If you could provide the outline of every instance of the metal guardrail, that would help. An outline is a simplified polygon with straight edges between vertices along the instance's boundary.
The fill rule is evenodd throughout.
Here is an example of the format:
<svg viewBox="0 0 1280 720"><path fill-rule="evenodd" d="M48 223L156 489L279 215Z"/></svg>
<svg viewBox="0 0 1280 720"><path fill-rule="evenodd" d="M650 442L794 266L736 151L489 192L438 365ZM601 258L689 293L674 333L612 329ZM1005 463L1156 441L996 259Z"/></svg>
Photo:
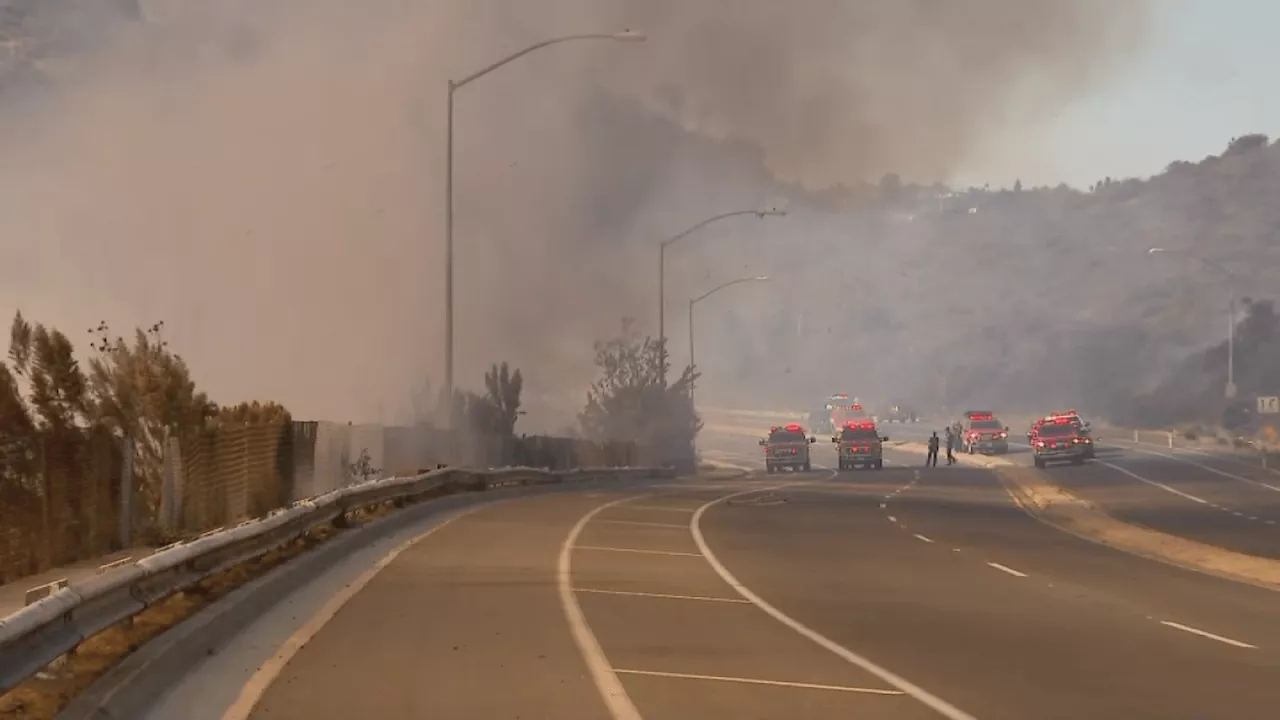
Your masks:
<svg viewBox="0 0 1280 720"><path fill-rule="evenodd" d="M360 483L297 502L262 517L163 547L146 557L83 580L49 588L49 595L0 620L0 693L8 691L85 640L220 571L271 552L326 524L337 522L355 512L389 502L399 504L451 485L476 490L603 479L623 480L675 476L673 470L649 468L616 468L552 471L530 468L514 468L480 471L449 468L409 477L393 477Z"/></svg>

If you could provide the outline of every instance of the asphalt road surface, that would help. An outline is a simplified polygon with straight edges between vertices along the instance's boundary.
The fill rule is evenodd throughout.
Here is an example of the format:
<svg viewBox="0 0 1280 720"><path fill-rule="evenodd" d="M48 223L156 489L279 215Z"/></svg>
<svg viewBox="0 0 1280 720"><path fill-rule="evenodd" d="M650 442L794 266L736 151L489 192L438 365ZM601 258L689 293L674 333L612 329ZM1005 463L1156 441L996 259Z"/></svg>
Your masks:
<svg viewBox="0 0 1280 720"><path fill-rule="evenodd" d="M469 513L404 551L350 599L284 666L252 713L252 718L687 718L691 720L775 718L1084 718L1151 719L1273 718L1280 701L1280 604L1275 593L1131 556L1057 531L1019 511L989 471L959 466L924 469L918 456L890 453L883 471L830 472L672 483L627 495L601 491L515 500ZM758 449L749 438L710 438L725 457L756 466ZM834 464L831 448L818 446L814 463Z"/></svg>
<svg viewBox="0 0 1280 720"><path fill-rule="evenodd" d="M1045 469L1052 482L1100 506L1116 518L1181 537L1256 556L1280 559L1280 472L1226 451L1219 453L1190 450L1177 450L1105 437L1103 430L1096 459L1081 466L1054 464ZM887 432L907 440L922 441L933 429L926 426L888 426ZM1029 447L1015 443L1004 459L1026 466L1033 465ZM1016 441L1018 428L1013 428Z"/></svg>

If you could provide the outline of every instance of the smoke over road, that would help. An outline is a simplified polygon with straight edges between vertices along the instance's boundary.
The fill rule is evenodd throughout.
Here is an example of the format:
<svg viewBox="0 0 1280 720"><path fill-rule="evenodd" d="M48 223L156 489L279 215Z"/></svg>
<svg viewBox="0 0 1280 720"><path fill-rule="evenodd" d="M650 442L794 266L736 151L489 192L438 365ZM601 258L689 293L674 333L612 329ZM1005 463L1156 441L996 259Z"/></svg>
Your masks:
<svg viewBox="0 0 1280 720"><path fill-rule="evenodd" d="M796 203L792 217L774 224L750 221L715 229L673 259L672 308L701 283L796 262L784 243L858 235L862 219L804 215L816 192L896 173L924 182L948 179L1010 122L1032 122L1089 89L1141 44L1148 21L1148 3L1040 0L868 2L739 0L365 0L143 0L145 21L95 22L99 34L35 50L71 58L69 70L45 61L32 82L10 83L0 114L0 217L5 237L0 264L0 307L21 307L29 316L75 333L105 318L119 329L162 319L201 384L218 400L277 399L300 417L385 420L408 408L408 391L440 368L444 84L534 40L565 33L641 29L651 38L646 44L578 43L531 56L458 93L457 260L459 382L474 383L488 361L506 359L525 370L531 392L579 394L591 371L591 345L628 314L653 327L655 242L710 214L789 195ZM769 346L775 330L745 326L716 340L723 347ZM81 16L81 0L43 3L40 29ZM744 243L726 263L725 232ZM804 260L821 269L820 241Z"/></svg>

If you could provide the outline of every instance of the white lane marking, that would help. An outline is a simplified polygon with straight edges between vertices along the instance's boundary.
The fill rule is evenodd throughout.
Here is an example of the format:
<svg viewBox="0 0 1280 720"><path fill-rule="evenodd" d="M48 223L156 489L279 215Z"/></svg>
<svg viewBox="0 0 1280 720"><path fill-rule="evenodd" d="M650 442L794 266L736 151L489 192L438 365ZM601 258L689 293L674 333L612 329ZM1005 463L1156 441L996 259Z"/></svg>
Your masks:
<svg viewBox="0 0 1280 720"><path fill-rule="evenodd" d="M991 567L1011 575L1018 577L1027 577L1027 574L1021 572L998 563L992 562L986 563Z"/></svg>
<svg viewBox="0 0 1280 720"><path fill-rule="evenodd" d="M897 520L895 516L890 515L888 518L890 522L897 523Z"/></svg>
<svg viewBox="0 0 1280 720"><path fill-rule="evenodd" d="M1257 649L1257 646L1228 638L1195 628L1174 622L1168 621L1160 621L1160 624L1170 627L1237 647L1251 649Z"/></svg>
<svg viewBox="0 0 1280 720"><path fill-rule="evenodd" d="M690 524L691 533L703 556L717 574L739 594L766 613L786 626L849 663L874 675L904 692L949 720L976 720L976 718L883 667L843 646L785 614L754 593L739 581L717 558L705 540L700 527L700 520L707 509L723 501L759 490L749 490L725 496L707 503L695 512Z"/></svg>
<svg viewBox="0 0 1280 720"><path fill-rule="evenodd" d="M578 550L616 552L642 554L648 554L669 556L700 557L698 553L630 548L622 548L599 546L574 545L573 549Z"/></svg>
<svg viewBox="0 0 1280 720"><path fill-rule="evenodd" d="M1208 501L1181 491L1159 482L1148 479L1117 465L1107 462L1099 461L1100 464L1122 473L1140 481L1197 503L1207 505L1211 505Z"/></svg>
<svg viewBox="0 0 1280 720"><path fill-rule="evenodd" d="M905 694L898 690L844 686L839 686L820 684L735 677L626 669L615 669L616 673L658 677L739 683L748 684L857 693L896 696Z"/></svg>
<svg viewBox="0 0 1280 720"><path fill-rule="evenodd" d="M1234 474L1174 455L1149 450L1133 446L1131 450L1143 453L1167 458L1193 466L1208 472L1280 493L1280 487Z"/></svg>
<svg viewBox="0 0 1280 720"><path fill-rule="evenodd" d="M627 694L624 687L609 663L598 641L590 627L572 589L572 560L575 543L585 526L599 513L609 508L637 498L633 497L619 499L599 506L587 513L574 525L561 545L557 567L557 583L560 602L575 642L588 667L593 680L613 720L643 720L640 713Z"/></svg>
<svg viewBox="0 0 1280 720"><path fill-rule="evenodd" d="M466 509L447 518L395 547L333 596L284 642L270 658L252 675L235 700L222 715L222 720L244 720L248 718L267 690L294 656L358 593L401 554L414 545L468 515L490 505L479 505Z"/></svg>
<svg viewBox="0 0 1280 720"><path fill-rule="evenodd" d="M693 513L697 509L687 508L672 507L662 506L636 505L629 505L627 509L641 510L660 511L689 513Z"/></svg>
<svg viewBox="0 0 1280 720"><path fill-rule="evenodd" d="M935 541L919 533L915 534L914 533L914 537L924 542L932 544Z"/></svg>
<svg viewBox="0 0 1280 720"><path fill-rule="evenodd" d="M610 590L606 589L577 587L573 591L581 593L589 593L641 597L663 599L671 599L716 602L736 604L750 604L747 600L739 598L733 598L706 596L695 596L646 592Z"/></svg>
<svg viewBox="0 0 1280 720"><path fill-rule="evenodd" d="M671 523L666 523L639 521L608 519L602 519L597 521L601 523L648 527L671 528L683 530L687 530L687 525Z"/></svg>

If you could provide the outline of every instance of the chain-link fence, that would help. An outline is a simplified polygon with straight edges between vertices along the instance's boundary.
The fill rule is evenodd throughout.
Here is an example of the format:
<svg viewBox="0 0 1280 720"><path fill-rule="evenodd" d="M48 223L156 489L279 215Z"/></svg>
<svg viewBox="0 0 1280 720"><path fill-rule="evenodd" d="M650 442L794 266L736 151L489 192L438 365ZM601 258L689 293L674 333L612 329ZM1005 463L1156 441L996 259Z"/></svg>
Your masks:
<svg viewBox="0 0 1280 720"><path fill-rule="evenodd" d="M168 433L152 438L117 438L104 428L72 429L60 435L41 434L38 440L0 438L0 583L136 545L157 544L231 525L291 503L375 477L412 474L443 466L496 467L516 465L556 469L646 464L646 452L630 443L596 443L579 439L542 436L487 438L428 426L394 427L317 422L226 424L189 433Z"/></svg>
<svg viewBox="0 0 1280 720"><path fill-rule="evenodd" d="M11 438L0 442L0 583L56 566L107 553L119 547L120 532L121 488L126 479L124 443L100 427L85 430L75 429L46 434L33 441Z"/></svg>

